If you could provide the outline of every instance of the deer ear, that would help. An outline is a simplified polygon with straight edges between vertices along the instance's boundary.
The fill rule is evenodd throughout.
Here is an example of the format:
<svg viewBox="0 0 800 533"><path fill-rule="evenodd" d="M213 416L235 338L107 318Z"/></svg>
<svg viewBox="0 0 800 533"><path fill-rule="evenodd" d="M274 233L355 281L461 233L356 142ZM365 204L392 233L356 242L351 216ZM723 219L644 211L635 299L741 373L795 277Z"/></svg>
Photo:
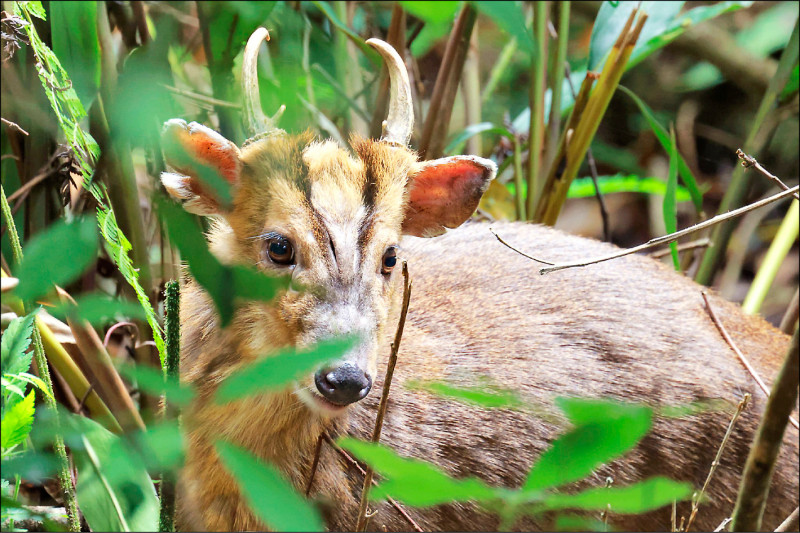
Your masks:
<svg viewBox="0 0 800 533"><path fill-rule="evenodd" d="M190 212L202 215L220 214L226 210L225 201L215 192L230 185L235 186L238 181L241 168L239 149L235 144L209 128L194 122L188 124L181 119L171 119L164 124L161 136L161 142L167 166L173 171L162 173L161 180L167 191L172 197L184 201L184 208Z"/></svg>
<svg viewBox="0 0 800 533"><path fill-rule="evenodd" d="M496 172L496 166L492 161L474 156L455 156L421 163L416 174L410 179L408 203L402 229L404 234L422 237L432 237L444 233L446 228L455 228L467 220L476 209L482 196Z"/></svg>

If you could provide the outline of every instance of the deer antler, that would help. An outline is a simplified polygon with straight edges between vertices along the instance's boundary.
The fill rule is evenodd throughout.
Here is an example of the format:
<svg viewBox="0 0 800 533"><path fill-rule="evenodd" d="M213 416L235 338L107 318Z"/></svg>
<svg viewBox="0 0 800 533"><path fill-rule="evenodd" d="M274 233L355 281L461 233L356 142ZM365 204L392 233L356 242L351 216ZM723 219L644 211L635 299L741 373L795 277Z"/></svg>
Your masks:
<svg viewBox="0 0 800 533"><path fill-rule="evenodd" d="M259 50L262 40L270 41L269 32L262 27L253 32L248 41L244 53L242 71L242 85L244 104L244 121L248 134L252 137L271 133L278 130L276 124L285 109L283 104L272 118L268 117L263 113L261 106L257 72L257 61Z"/></svg>
<svg viewBox="0 0 800 533"><path fill-rule="evenodd" d="M381 140L407 147L413 129L414 117L409 79L405 65L401 57L392 46L381 40L373 38L365 41L379 52L386 62L390 78L390 94L389 109L387 119L383 124L383 132Z"/></svg>

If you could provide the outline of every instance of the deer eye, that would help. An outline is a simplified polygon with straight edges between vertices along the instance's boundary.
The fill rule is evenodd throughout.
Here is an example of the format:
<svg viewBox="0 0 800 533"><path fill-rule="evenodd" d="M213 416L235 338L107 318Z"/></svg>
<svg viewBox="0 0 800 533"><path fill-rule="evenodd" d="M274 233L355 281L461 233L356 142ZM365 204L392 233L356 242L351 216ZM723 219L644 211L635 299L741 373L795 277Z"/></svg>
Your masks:
<svg viewBox="0 0 800 533"><path fill-rule="evenodd" d="M273 263L281 265L289 265L293 263L294 259L294 250L290 241L284 237L280 236L276 236L267 240L267 252L270 259Z"/></svg>
<svg viewBox="0 0 800 533"><path fill-rule="evenodd" d="M386 250L383 256L382 260L382 264L381 273L387 275L391 273L397 262L396 247L391 247Z"/></svg>

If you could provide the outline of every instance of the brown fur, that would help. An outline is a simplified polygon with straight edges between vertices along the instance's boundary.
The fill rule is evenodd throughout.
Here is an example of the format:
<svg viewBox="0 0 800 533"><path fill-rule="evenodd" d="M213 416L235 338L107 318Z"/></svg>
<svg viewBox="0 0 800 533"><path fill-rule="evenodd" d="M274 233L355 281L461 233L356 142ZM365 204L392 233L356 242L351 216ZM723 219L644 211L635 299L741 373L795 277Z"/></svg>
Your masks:
<svg viewBox="0 0 800 533"><path fill-rule="evenodd" d="M713 529L731 512L738 480L765 399L703 311L701 287L645 257L628 257L594 266L539 276L534 264L497 243L484 224L468 224L437 239L406 238L398 255L407 261L415 285L382 438L402 455L433 461L453 475L476 475L495 485L518 487L534 460L564 428L551 403L556 396L609 397L659 406L720 398L734 406L745 390L753 393L753 405L739 423L709 490L711 501L701 505L695 528ZM273 230L292 236L302 269L296 280L328 289L325 295L288 291L270 305L250 303L238 309L230 327L221 331L207 295L192 280L185 280L182 304L182 379L199 387L199 400L186 417L189 438L187 458L179 490L179 527L198 530L262 530L212 449L215 438L226 438L275 463L299 490L305 486L317 437L323 429L367 438L371 432L391 335L395 327L400 279L399 268L386 280L377 274L384 249L399 240L411 181L419 166L413 153L383 143L353 139L355 158L331 142L317 143L306 135L269 137L242 148L242 171L232 210L209 234L213 252L226 262L258 265L267 272L280 270L265 260L262 233ZM370 365L377 380L368 398L351 406L346 416L331 418L311 409L289 390L216 407L209 399L222 379L244 365L285 346L308 344L336 332L320 311L325 303L351 297L374 317L376 343L380 351ZM730 410L706 412L683 419L660 420L632 454L598 470L591 478L572 487L600 486L609 475L617 487L657 474L702 485L730 418ZM474 385L481 375L551 412L551 416L469 407L404 387L412 379L445 380L456 385ZM327 508L330 529L353 529L362 479L325 446L311 494ZM745 317L738 307L712 296L712 302L736 340L768 381L774 377L789 340L759 318ZM496 225L502 236L536 254L557 261L609 252L608 245L530 224ZM789 427L765 518L765 527L773 528L798 505L798 434ZM498 520L468 504L408 510L425 530L493 530ZM649 530L669 528L667 509L641 517L612 516L611 523L625 528ZM369 529L410 530L410 526L387 504L379 504ZM329 226L361 219L350 235L332 235ZM526 528L550 528L549 516L516 524ZM328 242L347 237L348 243L333 255ZM352 252L358 247L357 262L341 257L341 249ZM688 516L688 504L680 504L679 513ZM299 385L314 386L311 375Z"/></svg>

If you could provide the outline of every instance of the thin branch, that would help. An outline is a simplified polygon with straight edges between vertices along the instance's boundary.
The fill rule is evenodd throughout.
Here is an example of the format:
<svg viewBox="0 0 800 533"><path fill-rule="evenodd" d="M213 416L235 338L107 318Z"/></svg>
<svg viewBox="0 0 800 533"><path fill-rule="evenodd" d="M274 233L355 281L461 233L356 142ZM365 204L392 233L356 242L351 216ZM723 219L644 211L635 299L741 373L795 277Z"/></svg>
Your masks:
<svg viewBox="0 0 800 533"><path fill-rule="evenodd" d="M728 517L723 520L720 524L714 531L715 533L719 532L724 531L725 527L730 523L731 519L732 518Z"/></svg>
<svg viewBox="0 0 800 533"><path fill-rule="evenodd" d="M497 239L501 243L512 250L521 255L536 262L548 265L555 265L553 263L538 259L525 253L514 247L501 238L498 234L494 232L494 231L490 226L489 230Z"/></svg>
<svg viewBox="0 0 800 533"><path fill-rule="evenodd" d="M552 272L577 267L581 267L607 261L628 255L660 245L672 242L684 236L721 223L790 196L797 192L800 186L795 187L754 203L714 217L685 229L667 235L652 239L641 245L596 258L576 262L560 263L540 269L539 273L543 275Z"/></svg>
<svg viewBox="0 0 800 533"><path fill-rule="evenodd" d="M751 397L750 393L745 393L743 398L739 403L720 445L707 477L702 488L692 499L692 509L684 531L688 532L696 516L700 502L708 486L711 479L720 463L720 458L733 430L737 421L741 414L747 406Z"/></svg>
<svg viewBox="0 0 800 533"><path fill-rule="evenodd" d="M732 339L715 312L708 299L705 290L701 293L706 305L706 308L711 318L723 337L735 353L739 359L754 379L766 396L769 397L770 393L769 389L743 354L739 349ZM798 421L790 416L789 420L796 428L800 429L798 425Z"/></svg>
<svg viewBox="0 0 800 533"><path fill-rule="evenodd" d="M1 120L3 124L5 124L12 129L17 131L21 133L26 136L29 136L29 133L14 122L12 122L4 118L0 118L0 122Z"/></svg>
<svg viewBox="0 0 800 533"><path fill-rule="evenodd" d="M711 242L709 238L703 238L679 244L676 251L680 252L698 248L704 248L710 246ZM661 250L656 251L649 254L649 257L656 259L671 254L671 248L666 248Z"/></svg>
<svg viewBox="0 0 800 533"><path fill-rule="evenodd" d="M164 84L160 84L165 88L171 92L178 95L214 106L237 109L241 109L241 104L234 103L222 100L205 95L182 89Z"/></svg>
<svg viewBox="0 0 800 533"><path fill-rule="evenodd" d="M372 437L372 442L379 443L384 418L388 403L389 394L394 371L397 361L397 357L406 319L409 303L412 284L408 272L407 264L404 260L402 270L404 281L404 288L402 308L394 340L391 346L391 351L384 381L382 394L377 414L376 421ZM367 466L359 508L359 512L355 531L365 531L367 523L366 512L369 489L371 488L374 473L372 467Z"/></svg>
<svg viewBox="0 0 800 533"><path fill-rule="evenodd" d="M743 152L742 149L737 149L736 154L739 158L743 167L748 168L754 168L766 177L778 185L783 190L789 190L789 187L781 180L776 176L771 173L759 164L755 157L749 155ZM800 199L800 195L796 193L794 195L795 199Z"/></svg>
<svg viewBox="0 0 800 533"><path fill-rule="evenodd" d="M323 432L321 436L325 442L326 442L351 466L357 469L361 475L366 475L366 471L361 466L358 462L343 449L336 444L327 433ZM400 513L418 533L423 533L424 531L408 514L398 502L388 495L386 500ZM378 484L373 478L372 485L377 486Z"/></svg>
<svg viewBox="0 0 800 533"><path fill-rule="evenodd" d="M314 456L311 467L309 478L306 486L305 493L306 497L309 497L320 458L321 448L323 440L323 436L321 433L317 440Z"/></svg>
<svg viewBox="0 0 800 533"><path fill-rule="evenodd" d="M800 289L796 289L795 293L780 323L780 330L787 334L791 334L800 314Z"/></svg>
<svg viewBox="0 0 800 533"><path fill-rule="evenodd" d="M775 530L775 532L781 532L796 531L800 522L800 507L796 507L789 517L786 518Z"/></svg>

